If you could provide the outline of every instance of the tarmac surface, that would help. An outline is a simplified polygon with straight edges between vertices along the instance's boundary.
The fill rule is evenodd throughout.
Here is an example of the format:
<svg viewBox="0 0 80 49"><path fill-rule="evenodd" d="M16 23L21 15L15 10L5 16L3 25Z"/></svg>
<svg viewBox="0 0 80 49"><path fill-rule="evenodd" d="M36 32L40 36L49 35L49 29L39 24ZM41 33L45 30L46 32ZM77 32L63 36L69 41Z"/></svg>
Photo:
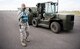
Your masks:
<svg viewBox="0 0 80 49"><path fill-rule="evenodd" d="M27 47L22 47L20 41L20 37L19 39L20 35L19 37L20 34L19 29L17 16L17 12L13 11L0 11L0 49L80 49L80 16L75 16L74 26L73 30L72 30L69 32L62 31L60 34L56 34L54 33L49 29L42 27L38 27L38 28L31 26L30 27L30 33L29 31L30 35L29 37L30 41L31 42L29 42Z"/></svg>

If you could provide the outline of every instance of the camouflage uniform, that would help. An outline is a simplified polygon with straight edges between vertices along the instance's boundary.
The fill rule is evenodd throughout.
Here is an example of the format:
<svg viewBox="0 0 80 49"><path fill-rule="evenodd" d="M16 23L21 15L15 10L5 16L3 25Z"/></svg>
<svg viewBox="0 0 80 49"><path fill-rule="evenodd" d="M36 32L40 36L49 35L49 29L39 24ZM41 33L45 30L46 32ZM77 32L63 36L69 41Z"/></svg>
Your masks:
<svg viewBox="0 0 80 49"><path fill-rule="evenodd" d="M29 26L28 21L25 23L22 22L22 20L21 16L25 16L21 10L19 13L20 18L19 16L19 20L20 32L20 37L21 43L24 47L25 46L28 44L26 42L30 40L27 39L29 35ZM26 15L28 16L28 12L25 10Z"/></svg>

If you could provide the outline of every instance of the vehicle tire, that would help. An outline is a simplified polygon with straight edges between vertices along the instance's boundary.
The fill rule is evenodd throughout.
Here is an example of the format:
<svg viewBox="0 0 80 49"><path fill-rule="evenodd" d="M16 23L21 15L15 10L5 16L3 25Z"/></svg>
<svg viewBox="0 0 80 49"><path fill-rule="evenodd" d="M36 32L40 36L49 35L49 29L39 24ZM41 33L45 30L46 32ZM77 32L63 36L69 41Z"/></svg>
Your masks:
<svg viewBox="0 0 80 49"><path fill-rule="evenodd" d="M59 33L61 29L61 27L59 23L57 22L52 22L50 26L51 30L55 33Z"/></svg>
<svg viewBox="0 0 80 49"><path fill-rule="evenodd" d="M36 19L33 19L32 21L32 25L35 27L39 26L38 25L38 23Z"/></svg>

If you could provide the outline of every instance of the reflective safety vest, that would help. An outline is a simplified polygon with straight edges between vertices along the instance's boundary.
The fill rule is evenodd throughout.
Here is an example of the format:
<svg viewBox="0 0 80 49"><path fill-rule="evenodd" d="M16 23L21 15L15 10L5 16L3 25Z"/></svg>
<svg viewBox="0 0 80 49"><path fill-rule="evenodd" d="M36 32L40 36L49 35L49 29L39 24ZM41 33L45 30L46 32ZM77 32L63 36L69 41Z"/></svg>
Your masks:
<svg viewBox="0 0 80 49"><path fill-rule="evenodd" d="M28 21L28 14L24 11L23 10L21 18L23 23L29 22Z"/></svg>

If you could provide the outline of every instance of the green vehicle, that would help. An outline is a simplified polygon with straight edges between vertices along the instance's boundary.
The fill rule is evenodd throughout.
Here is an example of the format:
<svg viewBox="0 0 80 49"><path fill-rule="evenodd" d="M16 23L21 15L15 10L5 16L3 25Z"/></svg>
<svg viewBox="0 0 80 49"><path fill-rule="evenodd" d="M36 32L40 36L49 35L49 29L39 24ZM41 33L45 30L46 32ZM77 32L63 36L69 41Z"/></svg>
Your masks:
<svg viewBox="0 0 80 49"><path fill-rule="evenodd" d="M56 3L52 2L46 2L44 3L39 3L35 6L37 6L37 8L35 8L35 12L31 12L34 10L30 8L29 9L30 13L29 18L29 23L36 27L41 26L50 28L54 33L58 33L62 30L64 30L68 31L73 29L74 23L74 15L68 14L58 14L58 3L54 2Z"/></svg>

